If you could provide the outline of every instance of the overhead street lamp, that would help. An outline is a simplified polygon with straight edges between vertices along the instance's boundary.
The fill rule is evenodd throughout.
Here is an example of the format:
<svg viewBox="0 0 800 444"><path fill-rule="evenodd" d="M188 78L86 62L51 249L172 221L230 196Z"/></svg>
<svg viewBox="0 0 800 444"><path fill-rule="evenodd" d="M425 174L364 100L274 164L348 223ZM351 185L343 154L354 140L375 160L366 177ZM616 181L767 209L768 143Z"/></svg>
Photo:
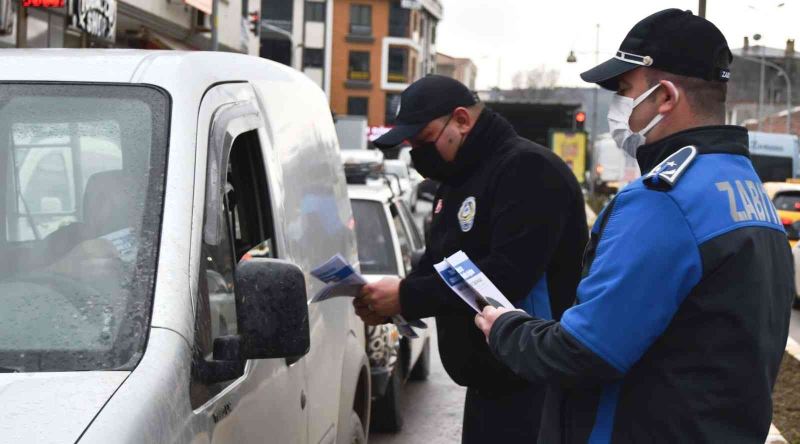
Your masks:
<svg viewBox="0 0 800 444"><path fill-rule="evenodd" d="M594 181L595 177L594 166L594 147L597 135L598 96L599 86L594 84L593 95L593 103L591 125L591 130L589 143L590 151L592 154L592 167L590 168L589 179L589 193L593 195L594 193ZM596 24L596 32L594 58L595 67L599 64L599 46L600 24ZM567 58L567 63L577 63L577 59L575 51L571 50Z"/></svg>

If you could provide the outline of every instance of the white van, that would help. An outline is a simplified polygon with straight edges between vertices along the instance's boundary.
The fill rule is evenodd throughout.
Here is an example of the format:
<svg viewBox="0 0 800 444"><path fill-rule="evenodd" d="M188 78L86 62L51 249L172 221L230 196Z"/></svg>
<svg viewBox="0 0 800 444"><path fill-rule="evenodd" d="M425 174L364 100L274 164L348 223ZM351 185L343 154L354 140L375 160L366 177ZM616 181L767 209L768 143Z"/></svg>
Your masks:
<svg viewBox="0 0 800 444"><path fill-rule="evenodd" d="M0 237L0 403L8 408L0 420L0 440L4 443L264 443L307 443L364 442L369 421L370 381L363 327L345 297L309 306L308 299L322 287L307 272L338 252L352 263L358 262L352 214L326 96L302 74L266 60L233 54L98 50L4 50L0 82L0 181L3 222Z"/></svg>

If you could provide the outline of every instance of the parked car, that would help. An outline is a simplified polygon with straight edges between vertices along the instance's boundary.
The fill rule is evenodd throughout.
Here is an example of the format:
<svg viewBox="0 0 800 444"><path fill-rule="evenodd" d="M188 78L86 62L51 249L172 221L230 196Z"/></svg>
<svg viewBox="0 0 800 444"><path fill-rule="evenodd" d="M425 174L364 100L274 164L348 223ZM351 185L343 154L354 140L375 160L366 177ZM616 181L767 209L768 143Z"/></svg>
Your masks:
<svg viewBox="0 0 800 444"><path fill-rule="evenodd" d="M800 184L789 182L766 182L764 186L777 211L786 232L791 246L794 247L800 239L800 231L797 222L800 222Z"/></svg>
<svg viewBox="0 0 800 444"><path fill-rule="evenodd" d="M366 442L371 394L363 324L344 297L309 306L308 299L324 286L307 273L336 253L357 262L356 240L336 136L325 94L301 73L264 59L226 53L93 50L9 50L4 50L0 82L0 179L6 198L1 200L3 240L0 252L0 403L14 410L0 419L3 443L161 443Z"/></svg>
<svg viewBox="0 0 800 444"><path fill-rule="evenodd" d="M385 175L391 178L396 178L399 186L399 193L408 206L412 213L415 212L418 197L416 188L420 182L412 173L411 169L401 160L384 160L384 171Z"/></svg>
<svg viewBox="0 0 800 444"><path fill-rule="evenodd" d="M373 282L389 276L405 277L421 254L424 245L419 232L404 201L385 186L349 185L349 191L354 217L361 271L367 280ZM371 370L373 403L372 408L372 419L373 431L396 432L402 428L402 415L400 403L402 385L407 379L422 380L427 378L430 364L430 348L429 329L414 329L420 337L413 339L400 336L392 323L380 326L367 328L367 347Z"/></svg>

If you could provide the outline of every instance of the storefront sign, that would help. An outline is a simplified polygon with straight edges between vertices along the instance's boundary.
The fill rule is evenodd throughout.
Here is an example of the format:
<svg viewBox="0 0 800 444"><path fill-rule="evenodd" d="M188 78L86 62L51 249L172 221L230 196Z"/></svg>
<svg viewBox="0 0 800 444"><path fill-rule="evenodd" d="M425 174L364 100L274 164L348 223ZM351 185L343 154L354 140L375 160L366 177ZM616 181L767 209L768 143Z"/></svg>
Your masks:
<svg viewBox="0 0 800 444"><path fill-rule="evenodd" d="M82 31L97 38L109 41L114 41L115 37L117 14L117 7L116 0L73 0L70 8L71 24Z"/></svg>
<svg viewBox="0 0 800 444"><path fill-rule="evenodd" d="M23 0L23 7L52 8L63 8L65 5L65 0Z"/></svg>

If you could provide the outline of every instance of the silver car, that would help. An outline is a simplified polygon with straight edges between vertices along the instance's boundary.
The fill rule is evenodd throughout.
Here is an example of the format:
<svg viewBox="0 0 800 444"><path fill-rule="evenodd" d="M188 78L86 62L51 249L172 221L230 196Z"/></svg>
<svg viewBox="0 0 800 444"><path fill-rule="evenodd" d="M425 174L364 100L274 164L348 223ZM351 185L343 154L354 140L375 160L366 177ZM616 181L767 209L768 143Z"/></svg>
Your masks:
<svg viewBox="0 0 800 444"><path fill-rule="evenodd" d="M386 277L405 277L421 254L424 246L419 230L402 198L393 194L388 186L349 185L348 189L354 214L361 271L367 280L373 282ZM384 432L398 432L402 426L402 414L400 403L402 386L407 379L422 380L427 379L430 363L430 350L429 329L414 329L419 338L401 337L393 323L367 328L367 350L370 361L373 400L372 409L372 430Z"/></svg>

